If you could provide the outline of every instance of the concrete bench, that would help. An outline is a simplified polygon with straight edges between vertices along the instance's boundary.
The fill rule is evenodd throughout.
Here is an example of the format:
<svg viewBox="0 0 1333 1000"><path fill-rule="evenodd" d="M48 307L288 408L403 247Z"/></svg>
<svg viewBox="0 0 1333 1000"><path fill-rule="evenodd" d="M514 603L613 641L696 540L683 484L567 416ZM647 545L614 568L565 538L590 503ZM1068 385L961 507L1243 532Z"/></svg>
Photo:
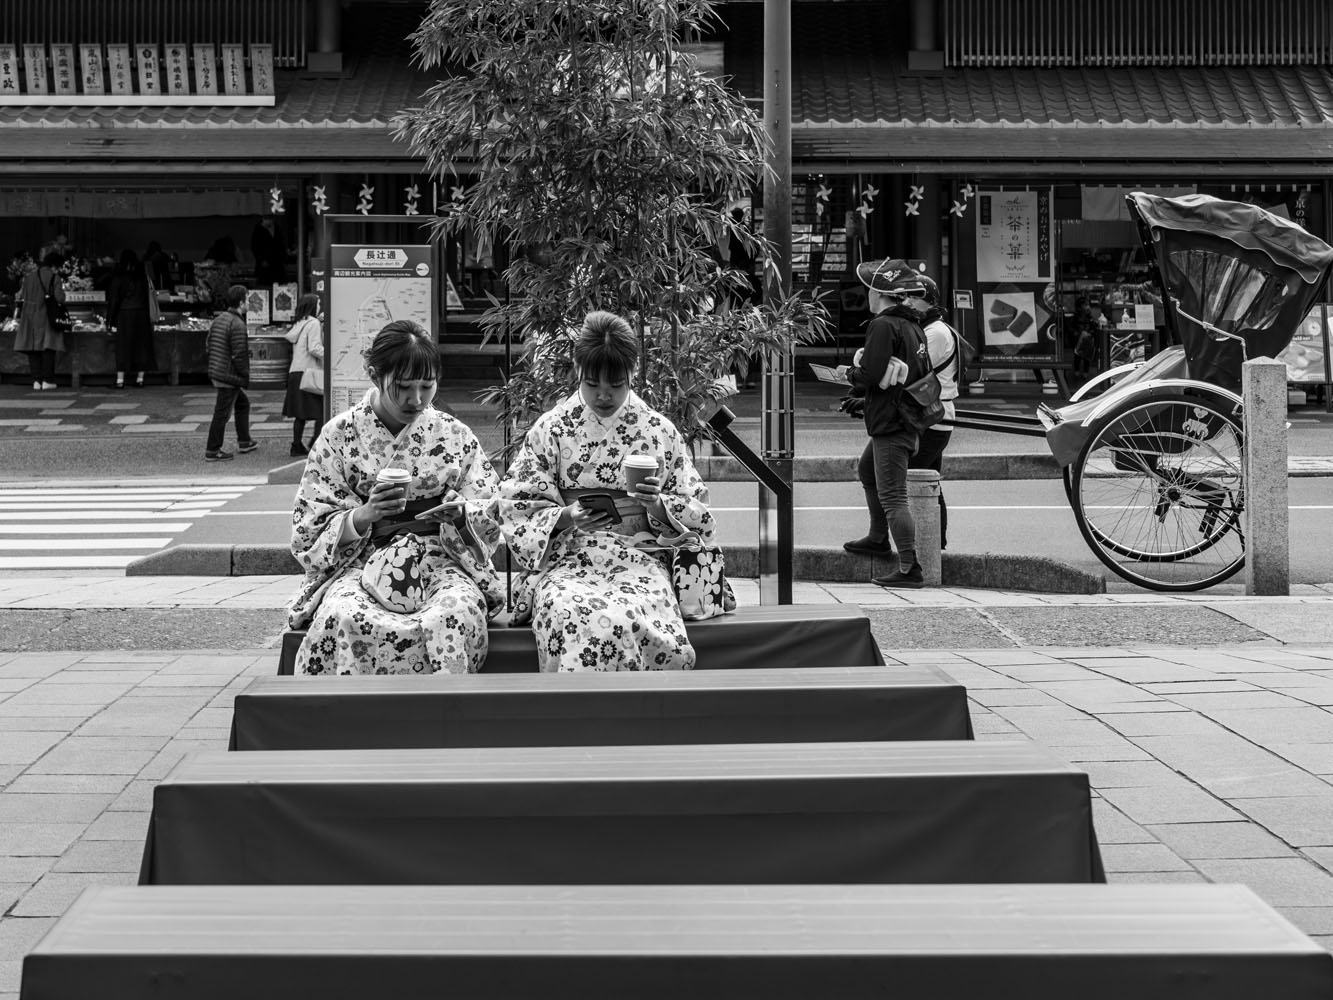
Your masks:
<svg viewBox="0 0 1333 1000"><path fill-rule="evenodd" d="M186 756L156 787L140 879L143 884L444 884L964 883L1105 881L1092 822L1088 776L1034 743L955 741L205 753Z"/></svg>
<svg viewBox="0 0 1333 1000"><path fill-rule="evenodd" d="M1120 1000L1143 997L1206 997L1210 1000L1325 1000L1333 991L1333 958L1242 885L1116 885L1106 886L979 886L273 887L96 887L87 889L23 961L21 1000L156 1000L167 995L203 1000L269 1000L447 996L452 1000L510 1000L623 997L645 1000L830 997L846 1000L970 1000L991 995L1029 1000Z"/></svg>
<svg viewBox="0 0 1333 1000"><path fill-rule="evenodd" d="M932 667L899 666L785 670L596 672L562 675L460 675L255 678L235 699L230 749L248 751L526 746L972 739L965 688Z"/></svg>
<svg viewBox="0 0 1333 1000"><path fill-rule="evenodd" d="M696 669L732 669L748 667L859 666L881 665L885 662L872 634L868 617L854 604L745 607L725 616L687 624L687 632L697 654ZM534 633L527 627L489 629L489 654L482 673L538 672ZM287 631L283 637L278 674L292 675L297 651L306 632Z"/></svg>

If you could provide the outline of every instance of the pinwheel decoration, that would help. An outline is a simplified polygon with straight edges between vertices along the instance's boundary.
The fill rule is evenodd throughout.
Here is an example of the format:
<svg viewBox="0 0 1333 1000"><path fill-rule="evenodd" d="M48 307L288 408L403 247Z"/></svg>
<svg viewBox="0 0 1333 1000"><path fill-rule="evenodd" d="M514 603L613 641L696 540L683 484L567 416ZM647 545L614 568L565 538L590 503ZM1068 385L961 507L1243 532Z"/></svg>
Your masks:
<svg viewBox="0 0 1333 1000"><path fill-rule="evenodd" d="M860 200L860 204L856 210L863 220L866 220L870 214L874 212L874 207L873 203L879 192L872 184L866 184L861 193Z"/></svg>
<svg viewBox="0 0 1333 1000"><path fill-rule="evenodd" d="M369 215L373 207L374 186L369 185L368 180L363 182L359 192L359 200L357 206L357 211L364 215Z"/></svg>
<svg viewBox="0 0 1333 1000"><path fill-rule="evenodd" d="M918 185L912 184L909 189L909 197L908 201L904 203L906 216L919 216L919 209L924 197L924 185Z"/></svg>
<svg viewBox="0 0 1333 1000"><path fill-rule="evenodd" d="M317 216L322 216L328 209L328 203L325 185L313 185L311 205L313 210Z"/></svg>
<svg viewBox="0 0 1333 1000"><path fill-rule="evenodd" d="M282 189L276 185L269 189L270 203L269 210L271 214L285 214L285 204Z"/></svg>
<svg viewBox="0 0 1333 1000"><path fill-rule="evenodd" d="M415 182L404 189L406 199L404 210L404 215L414 216L419 214L418 203L421 195L418 186Z"/></svg>

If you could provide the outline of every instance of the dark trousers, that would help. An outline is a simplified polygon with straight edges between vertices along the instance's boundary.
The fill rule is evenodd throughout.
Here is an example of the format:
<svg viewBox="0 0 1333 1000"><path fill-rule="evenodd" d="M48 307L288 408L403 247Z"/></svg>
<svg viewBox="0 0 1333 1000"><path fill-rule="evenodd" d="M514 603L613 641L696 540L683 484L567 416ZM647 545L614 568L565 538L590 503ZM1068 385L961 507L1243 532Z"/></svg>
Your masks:
<svg viewBox="0 0 1333 1000"><path fill-rule="evenodd" d="M909 462L909 469L932 470L942 474L942 456L950 441L952 430L935 427L930 427L922 434L918 451ZM941 483L939 498L941 545L942 550L947 549L947 506Z"/></svg>
<svg viewBox="0 0 1333 1000"><path fill-rule="evenodd" d="M858 463L858 476L862 485L870 518L869 538L879 542L889 536L898 552L901 567L908 570L916 561L916 530L907 499L907 471L910 460L917 448L918 440L915 431L902 430L888 434L871 436Z"/></svg>
<svg viewBox="0 0 1333 1000"><path fill-rule="evenodd" d="M234 410L236 435L238 442L247 442L251 439L249 422L250 404L248 397L242 388L233 386L218 386L215 407L209 429L206 447L208 451L219 451L222 447L226 425Z"/></svg>
<svg viewBox="0 0 1333 1000"><path fill-rule="evenodd" d="M25 351L28 357L33 380L50 383L54 383L55 379L56 351L51 349L34 351Z"/></svg>

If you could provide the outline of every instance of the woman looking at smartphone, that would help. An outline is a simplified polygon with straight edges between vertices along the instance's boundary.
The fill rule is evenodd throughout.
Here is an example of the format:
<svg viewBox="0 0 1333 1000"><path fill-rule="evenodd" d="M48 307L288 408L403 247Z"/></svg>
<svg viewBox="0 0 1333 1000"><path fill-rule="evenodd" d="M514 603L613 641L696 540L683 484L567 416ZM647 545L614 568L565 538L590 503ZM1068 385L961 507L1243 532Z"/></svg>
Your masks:
<svg viewBox="0 0 1333 1000"><path fill-rule="evenodd" d="M532 619L542 671L689 669L695 659L673 590L662 545L690 532L711 543L714 530L707 489L692 463L681 435L667 418L644 403L629 387L638 363L638 343L627 323L611 313L589 313L572 351L579 389L536 421L503 482L495 506L510 549L525 573L515 590L515 620ZM623 465L628 456L651 456L658 470L630 491ZM609 492L617 501L618 523L608 510L583 505L580 495Z"/></svg>
<svg viewBox="0 0 1333 1000"><path fill-rule="evenodd" d="M304 583L289 612L290 627L309 629L297 655L296 672L311 674L473 672L487 657L487 619L503 605L503 592L490 562L500 531L489 513L498 478L470 428L432 406L441 365L434 341L417 323L395 320L381 330L364 356L372 387L358 404L328 421L309 453L293 513L292 551L306 571Z"/></svg>

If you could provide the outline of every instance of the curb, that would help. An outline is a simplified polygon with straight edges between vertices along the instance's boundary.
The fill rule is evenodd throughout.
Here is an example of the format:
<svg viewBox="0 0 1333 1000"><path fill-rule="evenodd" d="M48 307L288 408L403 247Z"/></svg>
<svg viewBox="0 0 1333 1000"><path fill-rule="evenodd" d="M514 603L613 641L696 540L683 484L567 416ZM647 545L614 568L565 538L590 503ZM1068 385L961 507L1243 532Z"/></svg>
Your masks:
<svg viewBox="0 0 1333 1000"><path fill-rule="evenodd" d="M1048 558L1022 555L953 553L942 553L942 587L1085 595L1106 593L1104 578ZM301 575L303 571L286 546L272 545L185 544L173 546L132 561L125 569L126 576L214 576ZM869 584L872 578L892 570L896 565L870 557L851 555L836 547L798 547L794 553L794 576L797 581ZM738 578L754 578L759 576L758 547L723 546L728 572ZM503 555L496 558L503 569Z"/></svg>
<svg viewBox="0 0 1333 1000"><path fill-rule="evenodd" d="M1048 454L966 454L952 455L945 453L941 477L943 481L1060 479L1063 471L1053 456ZM857 482L858 455L835 457L799 457L793 460L793 477L795 482ZM753 481L752 477L736 459L725 455L696 457L695 465L704 479L711 482Z"/></svg>

